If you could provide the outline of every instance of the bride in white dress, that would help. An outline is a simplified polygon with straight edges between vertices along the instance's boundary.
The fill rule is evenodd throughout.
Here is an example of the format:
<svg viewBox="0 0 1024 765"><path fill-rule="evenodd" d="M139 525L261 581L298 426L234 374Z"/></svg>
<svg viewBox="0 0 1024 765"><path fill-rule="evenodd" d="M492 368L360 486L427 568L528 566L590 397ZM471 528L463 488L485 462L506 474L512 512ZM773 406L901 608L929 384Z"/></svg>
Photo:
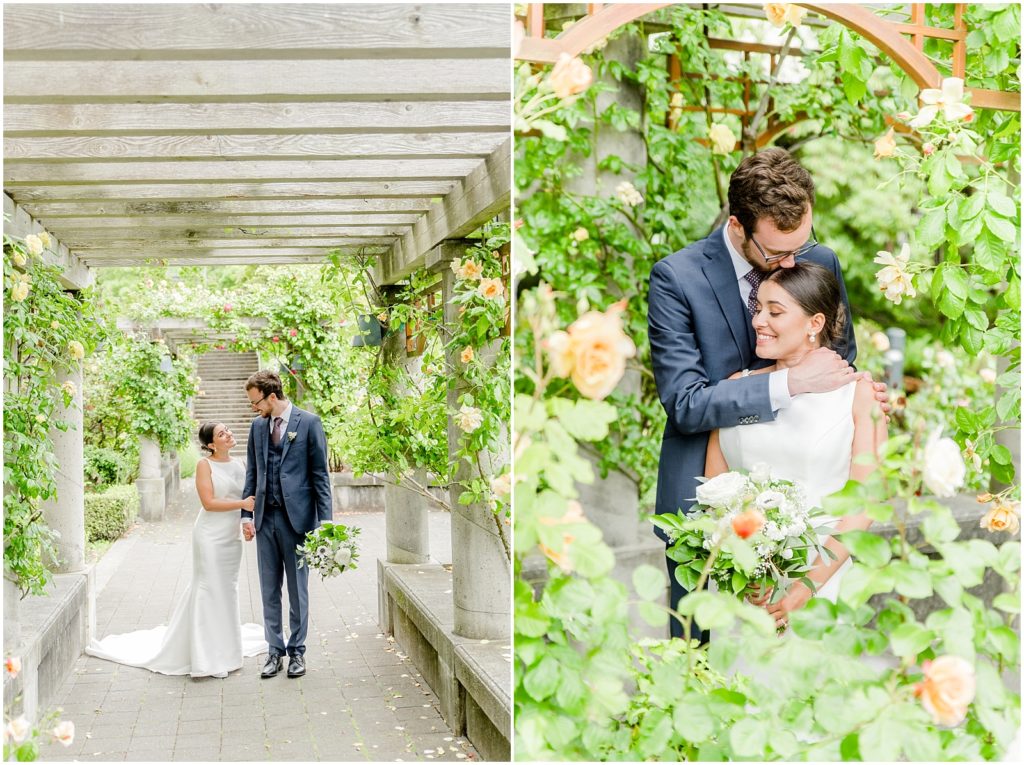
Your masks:
<svg viewBox="0 0 1024 765"><path fill-rule="evenodd" d="M751 470L757 462L769 465L773 477L801 483L812 506L821 506L823 498L841 489L851 479L862 480L876 468L871 459L857 458L862 455L877 455L878 446L887 439L886 422L869 380L859 379L828 393L805 393L793 397L789 406L779 410L775 420L715 430L709 440L705 475L709 478L732 469ZM794 267L778 269L760 285L757 295L757 311L753 318L757 357L776 360L774 365L751 372L745 370L732 377L767 373L792 367L815 348L830 346L841 337L845 319L837 280L829 270L808 262L798 262ZM808 576L817 586L817 594L798 581L778 603L766 606L780 627L787 625L790 613L803 607L814 596L836 601L842 576L852 563L849 551L837 540L830 537L825 546L837 556L835 560L817 560ZM868 528L872 521L863 513L828 519L837 532ZM755 603L765 604L767 597Z"/></svg>
<svg viewBox="0 0 1024 765"><path fill-rule="evenodd" d="M229 450L236 444L232 432L221 423L206 423L199 429L199 442L210 455L198 462L195 481L201 505L192 532L192 581L176 605L168 625L91 641L85 650L92 656L169 675L209 676L222 678L242 667L243 657L267 652L263 626L251 623L240 624L238 586L242 549L240 509L253 510L254 498L240 499L245 477L245 464L230 457Z"/></svg>

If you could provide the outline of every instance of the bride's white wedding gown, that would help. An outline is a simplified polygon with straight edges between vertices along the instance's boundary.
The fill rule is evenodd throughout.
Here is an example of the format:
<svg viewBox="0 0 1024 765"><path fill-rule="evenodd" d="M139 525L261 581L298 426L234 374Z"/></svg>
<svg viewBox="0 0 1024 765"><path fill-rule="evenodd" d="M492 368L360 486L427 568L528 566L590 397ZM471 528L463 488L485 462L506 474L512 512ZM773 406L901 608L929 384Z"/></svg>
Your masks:
<svg viewBox="0 0 1024 765"><path fill-rule="evenodd" d="M192 581L176 605L168 625L94 640L85 649L87 654L130 666L141 667L161 674L226 677L228 673L242 667L243 657L267 652L263 626L251 623L240 624L238 586L243 544L240 525L240 510L208 512L201 505L192 532ZM211 468L214 496L218 499L240 499L246 470L240 461L218 462L206 459Z"/></svg>
<svg viewBox="0 0 1024 765"><path fill-rule="evenodd" d="M834 391L818 394L802 394L794 396L789 407L780 410L775 421L725 428L719 431L721 450L730 469L751 470L757 462L770 465L772 477L800 483L804 488L811 506L821 507L823 498L843 488L850 476L854 430L853 403L856 386L854 382ZM842 577L852 564L850 557L814 595L835 602ZM834 526L840 519L829 517L818 529Z"/></svg>

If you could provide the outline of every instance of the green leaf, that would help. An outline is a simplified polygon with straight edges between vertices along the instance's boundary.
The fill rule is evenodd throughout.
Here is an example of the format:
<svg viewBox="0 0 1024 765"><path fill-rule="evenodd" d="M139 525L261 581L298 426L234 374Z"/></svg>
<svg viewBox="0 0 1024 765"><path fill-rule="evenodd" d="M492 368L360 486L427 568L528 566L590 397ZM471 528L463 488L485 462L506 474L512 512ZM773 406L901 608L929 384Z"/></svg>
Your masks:
<svg viewBox="0 0 1024 765"><path fill-rule="evenodd" d="M985 634L985 643L1012 665L1016 665L1020 651L1020 639L1013 630L1005 626L1001 626L988 630Z"/></svg>
<svg viewBox="0 0 1024 765"><path fill-rule="evenodd" d="M638 613L645 622L653 627L662 627L669 623L670 614L659 604L646 601L643 601L637 604Z"/></svg>
<svg viewBox="0 0 1024 765"><path fill-rule="evenodd" d="M835 626L837 617L837 607L835 603L822 598L812 598L803 608L793 612L790 618L790 625L792 630L801 637L810 640L819 640L829 630Z"/></svg>
<svg viewBox="0 0 1024 765"><path fill-rule="evenodd" d="M865 565L876 568L884 567L891 559L891 549L888 540L867 531L853 530L838 535L841 542L848 548L855 559Z"/></svg>
<svg viewBox="0 0 1024 765"><path fill-rule="evenodd" d="M931 577L927 571L913 567L905 561L898 560L891 563L891 570L894 576L895 588L898 593L908 598L919 599L929 597L933 594Z"/></svg>
<svg viewBox="0 0 1024 765"><path fill-rule="evenodd" d="M1016 216L1017 212L1015 204L1010 198L998 191L990 191L984 200L990 208L1003 217L1012 221Z"/></svg>
<svg viewBox="0 0 1024 765"><path fill-rule="evenodd" d="M658 709L650 709L644 715L639 731L639 747L641 752L646 758L659 757L664 754L672 734L672 720L665 711Z"/></svg>
<svg viewBox="0 0 1024 765"><path fill-rule="evenodd" d="M868 724L861 730L858 739L859 752L865 761L884 762L899 760L900 744L904 731L904 725L884 714L877 719Z"/></svg>
<svg viewBox="0 0 1024 765"><path fill-rule="evenodd" d="M993 599L993 606L1007 613L1020 613L1020 600L1019 596L1009 593L1001 593Z"/></svg>
<svg viewBox="0 0 1024 765"><path fill-rule="evenodd" d="M933 249L945 240L946 207L940 207L930 211L922 217L916 229L915 238L917 242L927 249Z"/></svg>
<svg viewBox="0 0 1024 765"><path fill-rule="evenodd" d="M565 127L547 120L535 120L531 123L533 128L540 130L544 137L556 141L563 142L567 140L568 136L567 131Z"/></svg>
<svg viewBox="0 0 1024 765"><path fill-rule="evenodd" d="M920 653L928 648L936 637L936 633L915 622L906 622L895 629L890 636L890 642L893 653L902 658L914 658Z"/></svg>
<svg viewBox="0 0 1024 765"><path fill-rule="evenodd" d="M751 545L745 540L735 535L730 535L722 544L722 549L731 553L737 566L749 576L757 565L759 560Z"/></svg>
<svg viewBox="0 0 1024 765"><path fill-rule="evenodd" d="M770 730L769 721L752 717L747 717L738 721L730 730L730 743L734 753L744 758L763 759L764 750L768 742Z"/></svg>
<svg viewBox="0 0 1024 765"><path fill-rule="evenodd" d="M549 401L552 412L568 433L578 440L591 441L598 441L607 437L609 424L619 417L617 408L606 402L582 399L574 402L566 399L556 398Z"/></svg>
<svg viewBox="0 0 1024 765"><path fill-rule="evenodd" d="M664 598L667 585L667 577L664 571L647 564L643 564L634 569L632 577L634 588L642 599L650 601L660 600Z"/></svg>
<svg viewBox="0 0 1024 765"><path fill-rule="evenodd" d="M874 569L855 562L845 575L840 586L840 592L842 600L854 608L858 608L866 603L875 594L890 592L894 586L894 577L888 569Z"/></svg>
<svg viewBox="0 0 1024 765"><path fill-rule="evenodd" d="M1017 229L1010 221L991 213L986 213L985 220L985 225L987 229L1000 239L1011 244L1015 242Z"/></svg>
<svg viewBox="0 0 1024 765"><path fill-rule="evenodd" d="M558 686L560 673L559 663L552 655L547 654L539 661L537 665L527 670L523 680L523 687L534 700L539 702L543 701L554 693Z"/></svg>
<svg viewBox="0 0 1024 765"><path fill-rule="evenodd" d="M673 711L673 720L675 731L680 737L691 743L699 743L708 739L716 729L717 718L709 707L708 698L704 694L691 692L684 695Z"/></svg>
<svg viewBox="0 0 1024 765"><path fill-rule="evenodd" d="M940 506L929 515L924 518L921 524L921 530L926 540L934 546L955 540L960 535L960 527L950 511L944 507Z"/></svg>

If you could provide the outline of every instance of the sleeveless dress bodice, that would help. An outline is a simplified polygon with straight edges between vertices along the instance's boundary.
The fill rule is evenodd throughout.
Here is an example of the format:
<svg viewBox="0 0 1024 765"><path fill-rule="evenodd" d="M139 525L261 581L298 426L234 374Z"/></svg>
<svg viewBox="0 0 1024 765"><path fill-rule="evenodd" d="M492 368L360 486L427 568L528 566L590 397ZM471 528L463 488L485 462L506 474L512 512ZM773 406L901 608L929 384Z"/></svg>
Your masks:
<svg viewBox="0 0 1024 765"><path fill-rule="evenodd" d="M802 485L811 506L820 507L824 498L844 487L850 476L854 430L853 403L856 386L854 382L834 391L817 394L801 394L794 396L789 407L781 409L774 421L724 428L719 431L720 447L730 469L751 470L757 462L770 465L772 477L791 481ZM852 562L851 557L815 595L835 601L841 578ZM820 526L834 526L839 518L827 517Z"/></svg>

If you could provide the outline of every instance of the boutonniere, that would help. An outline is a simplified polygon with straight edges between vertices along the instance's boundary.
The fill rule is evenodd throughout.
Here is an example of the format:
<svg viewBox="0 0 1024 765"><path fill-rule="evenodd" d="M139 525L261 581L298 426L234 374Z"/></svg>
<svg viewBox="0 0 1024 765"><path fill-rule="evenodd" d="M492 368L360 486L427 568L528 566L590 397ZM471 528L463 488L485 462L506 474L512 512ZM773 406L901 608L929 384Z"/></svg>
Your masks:
<svg viewBox="0 0 1024 765"><path fill-rule="evenodd" d="M288 432L287 435L289 441L294 441L294 440L297 436L297 432L293 431L292 432Z"/></svg>

